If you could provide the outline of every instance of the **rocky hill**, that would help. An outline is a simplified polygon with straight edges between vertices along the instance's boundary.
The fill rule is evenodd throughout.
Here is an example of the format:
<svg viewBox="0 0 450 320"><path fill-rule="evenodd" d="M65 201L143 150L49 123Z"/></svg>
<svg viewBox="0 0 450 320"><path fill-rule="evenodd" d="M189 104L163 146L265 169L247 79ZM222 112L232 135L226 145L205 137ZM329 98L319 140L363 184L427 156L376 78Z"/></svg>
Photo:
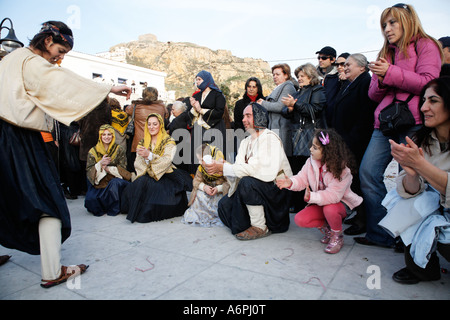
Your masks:
<svg viewBox="0 0 450 320"><path fill-rule="evenodd" d="M111 48L110 52L121 50L126 52L126 62L135 65L167 73L166 86L167 91L174 90L176 98L191 96L194 91L194 78L199 71L204 70L210 71L216 83L226 95L229 107L233 107L236 100L243 96L245 82L250 76L257 76L262 82L265 96L269 94L274 88L270 66L267 62L260 59L234 57L229 50L214 50L191 43L181 42L159 42L156 36L147 34L139 37L137 41L119 44Z"/></svg>

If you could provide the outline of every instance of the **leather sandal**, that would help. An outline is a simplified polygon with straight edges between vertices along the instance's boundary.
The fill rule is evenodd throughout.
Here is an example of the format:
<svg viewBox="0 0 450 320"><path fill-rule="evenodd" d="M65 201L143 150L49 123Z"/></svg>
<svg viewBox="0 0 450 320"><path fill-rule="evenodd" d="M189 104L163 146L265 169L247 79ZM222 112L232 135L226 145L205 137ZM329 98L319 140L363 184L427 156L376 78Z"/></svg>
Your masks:
<svg viewBox="0 0 450 320"><path fill-rule="evenodd" d="M240 233L236 234L236 238L239 240L253 240L265 237L271 234L270 230L269 230L266 226L264 230L260 228L252 226L246 230Z"/></svg>
<svg viewBox="0 0 450 320"><path fill-rule="evenodd" d="M67 281L69 278L78 276L82 274L86 271L89 266L83 265L85 264L81 264L79 265L66 267L68 266L62 266L61 269L61 274L57 279L53 280L44 280L42 279L41 287L46 288L50 288L54 286L58 285Z"/></svg>

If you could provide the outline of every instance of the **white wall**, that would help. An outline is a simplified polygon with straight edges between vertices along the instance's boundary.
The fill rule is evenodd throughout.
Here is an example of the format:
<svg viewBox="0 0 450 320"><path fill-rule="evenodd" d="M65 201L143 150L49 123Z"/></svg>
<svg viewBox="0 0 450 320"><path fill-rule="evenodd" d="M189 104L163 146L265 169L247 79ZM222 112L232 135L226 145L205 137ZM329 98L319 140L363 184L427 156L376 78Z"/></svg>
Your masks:
<svg viewBox="0 0 450 320"><path fill-rule="evenodd" d="M103 58L74 51L70 51L65 57L61 65L63 67L69 69L82 76L89 79L93 79L93 74L102 74L102 79L97 78L95 81L103 81L117 85L119 84L119 78L123 79L127 79L127 85L131 87L134 79L135 87L135 92L132 96L131 100L141 98L143 86L139 83L147 82L147 86L154 87L158 90L161 100L167 103L173 102L169 101L172 94L165 91L165 83L166 73L152 70L123 63ZM123 99L118 100L123 104L129 104Z"/></svg>

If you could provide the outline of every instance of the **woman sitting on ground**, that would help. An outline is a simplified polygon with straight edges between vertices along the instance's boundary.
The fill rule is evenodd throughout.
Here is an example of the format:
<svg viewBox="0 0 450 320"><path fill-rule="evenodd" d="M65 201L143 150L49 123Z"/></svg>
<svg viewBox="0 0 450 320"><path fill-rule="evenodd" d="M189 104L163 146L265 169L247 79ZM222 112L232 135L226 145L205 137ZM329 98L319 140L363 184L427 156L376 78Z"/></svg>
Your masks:
<svg viewBox="0 0 450 320"><path fill-rule="evenodd" d="M177 169L172 163L177 150L176 145L174 140L165 130L163 117L157 113L151 113L147 118L144 128L144 139L138 144L136 159L134 165L138 177L123 191L121 206L122 213L127 213L127 219L133 222L137 221L143 223L161 220L183 215L188 206L187 196L186 191L192 191L192 179L187 172Z"/></svg>
<svg viewBox="0 0 450 320"><path fill-rule="evenodd" d="M410 217L417 216L417 221L399 234L405 246L405 259L406 267L394 273L393 279L399 283L412 284L422 281L440 280L440 267L436 250L448 261L450 261L450 187L449 183L450 167L450 77L442 77L431 81L422 89L420 111L424 126L413 136L413 140L406 138L407 144L398 144L390 139L392 155L404 170L398 175L396 192L401 198L391 208L386 204L388 199L382 201L388 210L387 220L393 211L397 211L399 218L395 220L395 226L402 225ZM384 220L379 224L392 231L393 224L385 224ZM396 227L395 230L403 230ZM417 210L422 203L421 209Z"/></svg>
<svg viewBox="0 0 450 320"><path fill-rule="evenodd" d="M100 216L106 214L114 216L120 213L120 199L123 189L128 185L131 178L131 173L126 170L127 165L126 154L126 150L121 146L115 143L115 129L110 125L101 125L99 132L99 137L97 145L89 150L87 160L87 164L86 168L88 181L88 189L85 200L85 208L96 216Z"/></svg>

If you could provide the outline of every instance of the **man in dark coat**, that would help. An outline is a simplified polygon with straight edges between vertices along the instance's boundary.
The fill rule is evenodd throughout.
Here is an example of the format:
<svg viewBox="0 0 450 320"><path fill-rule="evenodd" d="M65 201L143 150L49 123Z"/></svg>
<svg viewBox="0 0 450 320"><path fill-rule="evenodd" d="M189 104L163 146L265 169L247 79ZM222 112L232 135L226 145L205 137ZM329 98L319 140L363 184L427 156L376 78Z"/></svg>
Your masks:
<svg viewBox="0 0 450 320"><path fill-rule="evenodd" d="M335 49L329 46L327 46L316 52L318 55L319 65L317 69L320 76L323 78L322 83L325 89L325 93L327 101L327 106L325 112L325 116L326 122L328 127L332 127L332 120L334 112L335 106L335 100L340 88L340 82L338 73L337 68L335 64L337 54Z"/></svg>

